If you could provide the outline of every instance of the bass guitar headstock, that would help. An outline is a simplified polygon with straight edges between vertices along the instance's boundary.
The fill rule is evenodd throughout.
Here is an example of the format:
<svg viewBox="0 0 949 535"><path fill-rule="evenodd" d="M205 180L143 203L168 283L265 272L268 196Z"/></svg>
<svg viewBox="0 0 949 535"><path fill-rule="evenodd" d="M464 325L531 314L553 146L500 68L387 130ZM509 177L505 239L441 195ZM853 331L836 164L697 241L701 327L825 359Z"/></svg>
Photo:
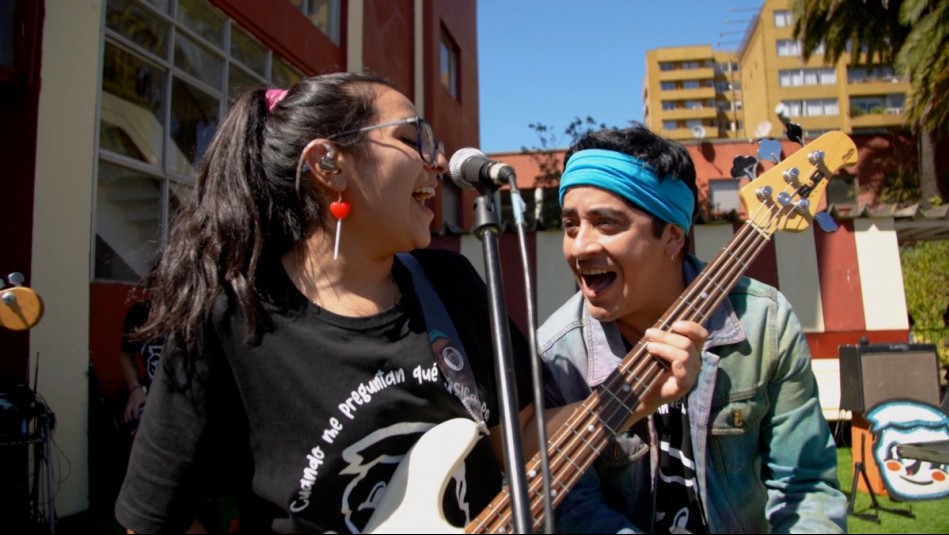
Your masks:
<svg viewBox="0 0 949 535"><path fill-rule="evenodd" d="M746 211L748 222L767 235L779 230L794 232L799 232L809 227L816 214L829 180L840 167L855 165L857 158L856 146L848 136L837 130L824 134L801 148L742 188L739 195Z"/></svg>
<svg viewBox="0 0 949 535"><path fill-rule="evenodd" d="M35 326L41 319L44 311L43 300L33 289L22 285L25 279L21 273L15 272L8 275L8 280L11 286L0 289L0 326L13 330L27 330Z"/></svg>

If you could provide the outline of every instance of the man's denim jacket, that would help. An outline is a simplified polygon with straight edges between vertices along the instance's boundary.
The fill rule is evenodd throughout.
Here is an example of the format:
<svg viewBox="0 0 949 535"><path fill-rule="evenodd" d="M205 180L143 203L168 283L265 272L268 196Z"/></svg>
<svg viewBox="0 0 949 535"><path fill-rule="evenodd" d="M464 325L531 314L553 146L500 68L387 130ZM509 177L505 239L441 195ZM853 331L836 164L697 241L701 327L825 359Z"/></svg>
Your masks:
<svg viewBox="0 0 949 535"><path fill-rule="evenodd" d="M806 339L788 301L776 288L743 277L704 325L710 333L702 353L702 364L696 385L688 395L688 413L695 457L698 491L710 533L846 532L846 499L839 489L835 445L821 410ZM650 417L615 439L556 509L558 533L652 532L653 495L658 461L654 430ZM601 323L591 317L579 292L554 313L538 331L539 351L553 378L546 386L547 406L558 406L585 398L607 378L627 352L616 323ZM684 267L688 284L705 265L690 255Z"/></svg>

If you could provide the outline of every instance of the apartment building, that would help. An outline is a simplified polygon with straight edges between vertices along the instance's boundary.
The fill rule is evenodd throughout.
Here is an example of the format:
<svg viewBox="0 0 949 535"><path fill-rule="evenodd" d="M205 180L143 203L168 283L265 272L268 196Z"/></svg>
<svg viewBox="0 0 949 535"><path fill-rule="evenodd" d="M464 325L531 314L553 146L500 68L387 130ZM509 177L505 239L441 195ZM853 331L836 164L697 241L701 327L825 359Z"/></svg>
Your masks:
<svg viewBox="0 0 949 535"><path fill-rule="evenodd" d="M714 50L708 45L656 48L647 52L643 94L644 124L665 137L678 140L732 138L741 137L743 127L741 83L739 77L739 66L733 52Z"/></svg>
<svg viewBox="0 0 949 535"><path fill-rule="evenodd" d="M891 66L852 66L850 53L845 53L835 65L827 65L820 49L805 62L801 55L801 43L793 37L793 17L789 0L765 0L760 10L752 17L739 49L734 51L717 50L708 45L658 48L647 52L643 95L645 124L667 137L679 140L781 137L787 120L804 128L805 137L812 137L829 130L839 130L849 134L869 133L902 128L906 95L910 88L909 82L897 78Z"/></svg>

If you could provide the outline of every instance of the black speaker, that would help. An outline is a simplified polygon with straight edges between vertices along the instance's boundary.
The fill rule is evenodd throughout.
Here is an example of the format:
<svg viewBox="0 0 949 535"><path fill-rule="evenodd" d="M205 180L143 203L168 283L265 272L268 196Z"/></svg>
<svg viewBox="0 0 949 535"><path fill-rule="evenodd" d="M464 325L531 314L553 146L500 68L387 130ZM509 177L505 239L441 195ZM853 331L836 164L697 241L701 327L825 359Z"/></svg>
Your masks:
<svg viewBox="0 0 949 535"><path fill-rule="evenodd" d="M910 399L940 406L940 396L938 360L935 344L868 344L864 345L839 345L840 390L841 394L840 408L861 413L880 402L893 399Z"/></svg>

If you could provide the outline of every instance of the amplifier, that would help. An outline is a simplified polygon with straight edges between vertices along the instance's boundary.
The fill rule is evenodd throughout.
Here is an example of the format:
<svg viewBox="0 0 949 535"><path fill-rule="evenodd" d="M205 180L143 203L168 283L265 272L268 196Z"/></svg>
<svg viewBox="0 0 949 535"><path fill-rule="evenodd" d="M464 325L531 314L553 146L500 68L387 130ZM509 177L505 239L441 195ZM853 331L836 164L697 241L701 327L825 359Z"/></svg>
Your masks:
<svg viewBox="0 0 949 535"><path fill-rule="evenodd" d="M936 348L934 344L869 344L865 345L839 345L839 359L841 399L840 408L862 413L879 402L894 399L910 399L924 402L938 407L940 403L939 370Z"/></svg>

